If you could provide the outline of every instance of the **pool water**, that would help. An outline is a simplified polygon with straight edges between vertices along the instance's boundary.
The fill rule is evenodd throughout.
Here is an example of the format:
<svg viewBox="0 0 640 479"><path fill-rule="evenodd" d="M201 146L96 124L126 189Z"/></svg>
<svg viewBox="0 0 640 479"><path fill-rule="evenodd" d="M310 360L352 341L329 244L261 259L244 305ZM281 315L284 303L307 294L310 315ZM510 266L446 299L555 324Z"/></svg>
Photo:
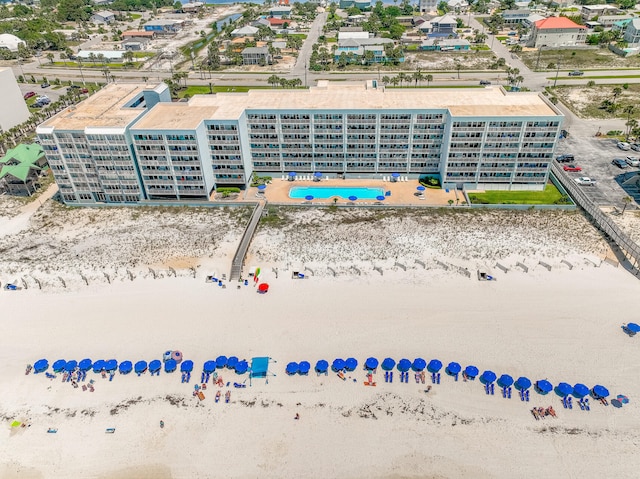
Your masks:
<svg viewBox="0 0 640 479"><path fill-rule="evenodd" d="M359 199L376 199L377 196L384 196L385 191L381 188L353 187L294 187L290 189L289 197L293 199L304 199L309 195L314 197L314 199L327 199L336 196L347 199L351 196L355 196Z"/></svg>

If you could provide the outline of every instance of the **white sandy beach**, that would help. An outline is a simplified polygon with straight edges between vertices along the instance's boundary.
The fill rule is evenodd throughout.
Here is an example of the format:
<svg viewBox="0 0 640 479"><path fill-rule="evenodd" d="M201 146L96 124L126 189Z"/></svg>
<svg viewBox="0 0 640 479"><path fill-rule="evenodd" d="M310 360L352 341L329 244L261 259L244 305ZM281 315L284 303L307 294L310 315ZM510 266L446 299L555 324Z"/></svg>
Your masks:
<svg viewBox="0 0 640 479"><path fill-rule="evenodd" d="M0 292L3 311L1 388L0 477L183 478L226 477L398 478L637 477L640 394L637 340L622 333L621 324L639 319L635 302L640 284L631 274L602 260L607 246L578 213L415 213L370 219L368 213L282 210L257 232L246 264L261 266L271 289L267 295L257 295L253 286L221 288L203 280L208 273L226 274L246 216L239 211L101 210L58 210L48 203L32 217L29 228L1 238L0 281L26 278L28 290ZM591 411L564 410L557 395L531 393L531 402L486 395L479 381L455 381L443 373L441 383L425 393L426 384L385 382L379 370L376 387L365 387L361 368L344 383L334 374L287 377L284 371L287 362L353 356L363 363L368 356L451 361L514 376L607 386L613 396L625 393L631 401L619 409L592 401ZM168 349L178 349L196 364L190 384L181 384L179 372L155 377L117 374L112 382L90 372L87 377L96 381L94 393L37 374L24 375L25 365L40 359L158 359ZM250 388L231 389L231 404L214 403L215 387L209 384L202 403L191 395L204 361L222 354L249 358L265 355L273 358L270 381L255 380ZM535 421L530 407L553 405L559 417ZM478 282L474 271L480 267L493 273L499 281ZM292 280L290 271L309 267L306 280ZM246 379L223 371L225 382ZM11 429L14 419L31 426ZM506 274L495 267L496 261L510 269ZM101 275L101 270L110 271L111 285ZM469 279L454 266L472 271ZM30 274L44 283L40 291ZM90 278L88 287L76 271ZM515 262L530 266L527 274ZM172 263L177 277L168 274ZM549 272L539 261L552 265Z"/></svg>

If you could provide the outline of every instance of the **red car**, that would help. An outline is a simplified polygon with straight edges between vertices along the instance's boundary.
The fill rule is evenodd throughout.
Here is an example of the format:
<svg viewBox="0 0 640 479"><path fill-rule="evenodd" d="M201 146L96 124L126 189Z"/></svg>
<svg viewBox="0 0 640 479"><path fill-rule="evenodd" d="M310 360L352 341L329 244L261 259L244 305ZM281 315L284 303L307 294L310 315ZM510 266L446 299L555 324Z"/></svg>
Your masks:
<svg viewBox="0 0 640 479"><path fill-rule="evenodd" d="M31 91L24 94L24 99L26 100L30 98L31 98L36 95L36 93L32 91Z"/></svg>
<svg viewBox="0 0 640 479"><path fill-rule="evenodd" d="M90 91L86 88L82 88L81 90L80 88L80 93L83 94L88 94L89 92Z"/></svg>
<svg viewBox="0 0 640 479"><path fill-rule="evenodd" d="M564 171L571 172L581 172L582 170L582 168L576 165L570 164L563 166Z"/></svg>

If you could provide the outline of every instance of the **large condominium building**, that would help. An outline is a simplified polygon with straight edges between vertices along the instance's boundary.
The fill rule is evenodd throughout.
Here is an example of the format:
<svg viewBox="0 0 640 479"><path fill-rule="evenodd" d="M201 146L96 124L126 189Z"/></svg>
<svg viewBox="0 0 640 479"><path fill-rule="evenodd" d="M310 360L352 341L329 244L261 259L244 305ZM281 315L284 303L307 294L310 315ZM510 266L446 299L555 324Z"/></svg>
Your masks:
<svg viewBox="0 0 640 479"><path fill-rule="evenodd" d="M499 87L480 89L386 89L373 82L354 84L321 82L309 90L252 90L248 92L193 96L188 102L170 103L167 87L119 84L110 86L76 106L65 110L36 129L66 203L75 204L99 202L134 202L148 200L207 200L216 186L245 186L253 173L276 176L293 171L300 173L320 172L329 176L364 177L397 173L414 177L429 175L439 177L445 187L484 189L544 189L563 118L559 110L537 93L508 93Z"/></svg>

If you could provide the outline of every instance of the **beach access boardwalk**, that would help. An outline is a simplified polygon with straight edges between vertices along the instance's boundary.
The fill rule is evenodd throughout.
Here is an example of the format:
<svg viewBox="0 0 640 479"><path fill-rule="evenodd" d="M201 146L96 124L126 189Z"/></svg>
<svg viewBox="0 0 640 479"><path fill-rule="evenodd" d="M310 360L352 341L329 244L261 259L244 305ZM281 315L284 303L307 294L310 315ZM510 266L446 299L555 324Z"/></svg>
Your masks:
<svg viewBox="0 0 640 479"><path fill-rule="evenodd" d="M262 201L257 202L251 217L242 237L233 259L230 274L230 281L239 280L241 276L244 260L250 243L262 214L264 207L264 202Z"/></svg>
<svg viewBox="0 0 640 479"><path fill-rule="evenodd" d="M605 234L605 236L618 246L622 254L627 258L634 269L634 273L638 276L640 265L640 246L625 233L608 217L599 208L584 192L581 186L577 185L567 173L563 171L561 167L554 162L551 168L554 175L579 206L583 208L596 227Z"/></svg>

